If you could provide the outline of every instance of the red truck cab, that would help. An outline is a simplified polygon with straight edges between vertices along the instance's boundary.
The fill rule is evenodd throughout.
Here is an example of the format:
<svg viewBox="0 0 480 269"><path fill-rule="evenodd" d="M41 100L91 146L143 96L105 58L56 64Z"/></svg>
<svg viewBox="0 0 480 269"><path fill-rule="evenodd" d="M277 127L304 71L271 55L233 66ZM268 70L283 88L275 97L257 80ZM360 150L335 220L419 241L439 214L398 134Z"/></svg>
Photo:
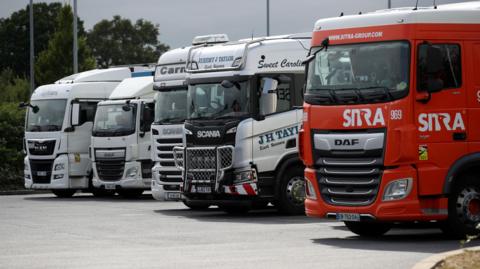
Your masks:
<svg viewBox="0 0 480 269"><path fill-rule="evenodd" d="M307 197L305 202L306 214L312 217L331 217L344 222L352 232L365 236L381 235L389 230L392 222L429 221L440 221L444 230L455 236L476 233L475 226L480 220L480 1L425 8L408 8L384 10L364 14L317 20L315 25L310 53L307 64L307 79L305 88L303 129L300 135L300 155L306 166L305 172Z"/></svg>

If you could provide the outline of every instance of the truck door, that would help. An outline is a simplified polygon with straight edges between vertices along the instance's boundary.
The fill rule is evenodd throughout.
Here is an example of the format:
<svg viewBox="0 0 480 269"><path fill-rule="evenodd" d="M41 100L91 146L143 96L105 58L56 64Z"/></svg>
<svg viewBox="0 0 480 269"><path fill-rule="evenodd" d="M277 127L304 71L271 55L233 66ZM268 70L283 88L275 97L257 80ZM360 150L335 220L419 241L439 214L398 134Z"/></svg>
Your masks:
<svg viewBox="0 0 480 269"><path fill-rule="evenodd" d="M140 112L140 116L138 138L138 145L139 159L141 163L142 178L151 178L151 170L152 166L151 153L152 148L151 141L151 131L150 133L151 125L154 120L154 102L147 102L149 103L142 102Z"/></svg>
<svg viewBox="0 0 480 269"><path fill-rule="evenodd" d="M297 152L297 140L299 128L299 124L297 114L297 109L294 109L295 104L295 80L293 75L277 75L275 76L266 76L278 79L278 85L276 90L277 94L277 102L276 111L269 115L265 115L265 120L253 121L253 161L256 165L261 177L263 172L274 172L277 164L284 156Z"/></svg>
<svg viewBox="0 0 480 269"><path fill-rule="evenodd" d="M470 153L479 152L480 150L480 144L472 142L480 142L480 130L479 126L480 112L480 43L470 43L472 49L473 55L470 57L465 57L470 61L469 63L466 75L469 89L467 89L468 98L468 103L469 123L466 125L470 126L468 140L470 142L468 146Z"/></svg>
<svg viewBox="0 0 480 269"><path fill-rule="evenodd" d="M79 100L78 102L79 106L78 125L73 128L71 132L67 132L67 138L69 162L69 172L70 176L88 176L91 167L91 163L88 154L88 150L90 146L92 129L96 111L98 100ZM72 187L87 187L89 186L72 186L76 183L71 181Z"/></svg>
<svg viewBox="0 0 480 269"><path fill-rule="evenodd" d="M462 42L452 41L421 41L416 44L416 88L411 90L416 92L415 113L417 129L418 161L419 195L441 195L446 174L452 163L466 153L467 147L466 140L468 136L468 117L466 109L466 86L464 73L465 51Z"/></svg>

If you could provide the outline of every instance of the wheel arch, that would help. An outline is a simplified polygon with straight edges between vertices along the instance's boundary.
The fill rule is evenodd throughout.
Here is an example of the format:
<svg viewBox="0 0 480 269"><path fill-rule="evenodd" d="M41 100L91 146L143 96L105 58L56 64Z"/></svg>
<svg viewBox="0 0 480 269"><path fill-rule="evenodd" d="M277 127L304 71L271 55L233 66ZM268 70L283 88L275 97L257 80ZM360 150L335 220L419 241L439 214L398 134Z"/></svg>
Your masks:
<svg viewBox="0 0 480 269"><path fill-rule="evenodd" d="M448 171L444 181L443 194L447 195L451 193L454 185L459 180L456 180L457 176L463 173L473 169L480 169L480 153L474 153L462 157L454 162Z"/></svg>
<svg viewBox="0 0 480 269"><path fill-rule="evenodd" d="M280 183L279 185L280 179L281 181L280 175L282 175L286 172L289 167L296 166L304 167L303 163L299 157L297 152L296 152L284 156L280 161L275 168L274 178L275 180L275 186L274 193L275 197L278 197L280 189Z"/></svg>

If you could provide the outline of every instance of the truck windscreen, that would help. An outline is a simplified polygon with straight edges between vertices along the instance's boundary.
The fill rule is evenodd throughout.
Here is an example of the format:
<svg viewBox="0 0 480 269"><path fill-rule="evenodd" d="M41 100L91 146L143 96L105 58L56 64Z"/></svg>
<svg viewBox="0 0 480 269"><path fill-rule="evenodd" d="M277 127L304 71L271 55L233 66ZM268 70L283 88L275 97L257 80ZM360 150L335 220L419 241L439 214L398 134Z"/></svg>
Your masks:
<svg viewBox="0 0 480 269"><path fill-rule="evenodd" d="M133 134L135 131L136 108L136 104L110 104L108 105L98 105L94 123L92 135L95 136L102 136L106 137L119 136L123 136Z"/></svg>
<svg viewBox="0 0 480 269"><path fill-rule="evenodd" d="M339 45L333 45L323 49L314 49L315 57L309 62L305 98L305 102L313 104L349 104L385 102L402 98L408 94L409 84L410 45L405 41L395 41L393 42L385 42Z"/></svg>
<svg viewBox="0 0 480 269"><path fill-rule="evenodd" d="M250 86L248 81L237 81L233 82L225 81L221 83L199 84L189 85L187 99L187 119L210 119L233 118L243 117L249 115L251 110L250 105Z"/></svg>
<svg viewBox="0 0 480 269"><path fill-rule="evenodd" d="M67 100L63 99L53 99L49 100L41 100L31 101L31 105L34 107L38 107L38 110L35 110L30 107L28 111L26 129L27 132L42 132L57 131L61 131L64 119Z"/></svg>
<svg viewBox="0 0 480 269"><path fill-rule="evenodd" d="M164 90L163 89L156 94L155 99L156 100L155 107L155 123L183 123L186 117L187 88L183 87L179 88Z"/></svg>

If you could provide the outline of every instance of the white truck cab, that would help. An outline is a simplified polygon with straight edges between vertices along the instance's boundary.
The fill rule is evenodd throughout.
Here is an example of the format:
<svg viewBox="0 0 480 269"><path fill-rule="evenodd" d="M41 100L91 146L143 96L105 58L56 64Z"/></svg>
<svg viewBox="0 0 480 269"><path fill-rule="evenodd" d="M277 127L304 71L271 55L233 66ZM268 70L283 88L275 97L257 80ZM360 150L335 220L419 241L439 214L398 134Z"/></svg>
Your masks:
<svg viewBox="0 0 480 269"><path fill-rule="evenodd" d="M186 115L186 97L187 89L185 81L185 64L189 48L179 48L171 50L161 55L158 61L154 77L155 103L155 119L151 128L152 136L152 160L154 160L154 165L152 171L152 180L151 184L152 196L157 200L180 200L180 187L182 180L182 174L181 170L175 167L173 155L173 146L182 146L183 129L183 125Z"/></svg>
<svg viewBox="0 0 480 269"><path fill-rule="evenodd" d="M154 165L152 171L152 181L151 185L152 195L156 200L166 201L164 200L176 201L181 200L182 170L176 167L174 162L173 149L176 146L182 146L183 132L183 127L185 119L187 115L187 87L185 79L185 67L186 61L190 47L184 47L171 50L161 55L158 61L154 77L154 90L157 91L155 98L155 120L152 126L152 160L154 160ZM227 42L228 38L224 35L213 34L213 35L198 36L193 40L192 45L207 44L215 44Z"/></svg>
<svg viewBox="0 0 480 269"><path fill-rule="evenodd" d="M122 81L111 94L108 100L98 103L91 139L91 154L93 169L93 183L94 187L110 191L114 191L125 197L138 197L145 191L150 189L152 163L151 159L150 126L154 118L153 82L152 71L150 71L149 76L129 78Z"/></svg>
<svg viewBox="0 0 480 269"><path fill-rule="evenodd" d="M24 160L24 170L25 188L50 190L59 197L70 197L78 190L92 189L92 168L89 153L90 139L97 103L108 98L113 89L124 79L132 76L132 72L129 67L98 70L93 70L75 74L61 79L53 84L44 85L37 88L33 93L29 103L23 103L19 106L28 108L26 113L25 136L24 144L27 155ZM94 194L102 194L94 190Z"/></svg>
<svg viewBox="0 0 480 269"><path fill-rule="evenodd" d="M302 90L304 79L304 64L310 41L310 34L299 34L262 38L255 38L213 45L203 44L191 47L187 60L187 74L186 78L188 85L184 143L183 147L176 147L174 151L177 166L183 170L182 194L186 202L199 208L216 205L228 212L243 212L273 203L284 213L293 214L304 213L304 190L303 165L298 156L297 141L302 119Z"/></svg>

